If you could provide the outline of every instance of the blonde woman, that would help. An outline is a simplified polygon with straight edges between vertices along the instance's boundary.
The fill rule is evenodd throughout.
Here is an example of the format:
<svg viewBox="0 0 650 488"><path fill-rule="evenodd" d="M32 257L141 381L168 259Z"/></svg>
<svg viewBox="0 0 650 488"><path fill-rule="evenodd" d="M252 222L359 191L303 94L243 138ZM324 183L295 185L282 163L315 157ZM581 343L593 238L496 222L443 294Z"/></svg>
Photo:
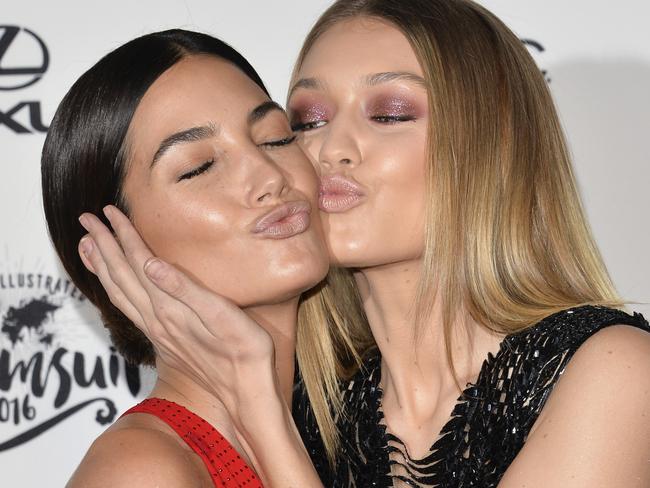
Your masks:
<svg viewBox="0 0 650 488"><path fill-rule="evenodd" d="M312 459L325 486L509 487L644 487L650 483L650 327L640 315L628 315L608 276L584 217L563 135L546 84L530 56L514 34L487 10L467 0L355 0L337 2L321 16L304 43L290 88L288 108L293 128L321 171L321 205L333 266L326 283L303 300L303 313L324 319L298 331L302 378L294 395L294 414ZM271 455L258 466L264 473L290 471L296 486L317 486L308 465L285 466ZM252 445L275 430L274 426L250 423L247 432ZM204 367L202 374L216 389L218 383ZM219 330L219 324L204 319L206 328ZM184 279L170 267L170 281ZM281 452L295 452L287 439ZM149 330L156 343L165 334ZM175 286L160 284L173 295ZM339 381L342 394L331 387Z"/></svg>

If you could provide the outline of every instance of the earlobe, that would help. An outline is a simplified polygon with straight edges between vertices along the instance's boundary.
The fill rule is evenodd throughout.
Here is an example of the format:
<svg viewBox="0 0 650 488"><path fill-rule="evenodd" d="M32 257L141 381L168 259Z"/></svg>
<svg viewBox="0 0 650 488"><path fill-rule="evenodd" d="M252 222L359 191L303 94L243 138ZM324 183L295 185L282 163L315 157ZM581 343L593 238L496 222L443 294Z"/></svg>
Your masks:
<svg viewBox="0 0 650 488"><path fill-rule="evenodd" d="M85 235L79 242L78 249L79 255L85 267L91 272L96 275L97 273L91 262L90 257L91 253L93 252L94 246L92 239L89 235Z"/></svg>

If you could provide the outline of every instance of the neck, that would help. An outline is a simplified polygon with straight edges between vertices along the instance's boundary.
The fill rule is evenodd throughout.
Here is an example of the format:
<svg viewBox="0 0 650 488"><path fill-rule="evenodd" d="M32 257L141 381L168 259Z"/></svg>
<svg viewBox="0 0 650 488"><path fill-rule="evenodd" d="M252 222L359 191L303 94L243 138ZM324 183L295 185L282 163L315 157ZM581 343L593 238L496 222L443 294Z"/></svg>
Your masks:
<svg viewBox="0 0 650 488"><path fill-rule="evenodd" d="M407 415L426 416L441 394L458 389L456 379L448 363L440 297L435 298L430 315L417 328L414 322L416 294L422 268L421 259L362 269L354 273L372 332L382 356L382 387L384 391L384 402L395 402ZM474 380L488 352L497 350L501 338L481 327L467 316L458 316L452 326L451 342L454 366L460 384Z"/></svg>
<svg viewBox="0 0 650 488"><path fill-rule="evenodd" d="M236 439L241 438L234 425L230 416L221 400L182 372L169 367L163 362L158 360L156 365L158 372L158 379L150 396L156 396L179 403L204 419L212 425L237 448L238 444ZM272 338L275 349L275 366L283 398L287 405L291 405L291 400L294 375L295 341L296 334L298 297L287 302L277 304L244 308L244 312L268 332ZM242 453L242 449L237 450Z"/></svg>

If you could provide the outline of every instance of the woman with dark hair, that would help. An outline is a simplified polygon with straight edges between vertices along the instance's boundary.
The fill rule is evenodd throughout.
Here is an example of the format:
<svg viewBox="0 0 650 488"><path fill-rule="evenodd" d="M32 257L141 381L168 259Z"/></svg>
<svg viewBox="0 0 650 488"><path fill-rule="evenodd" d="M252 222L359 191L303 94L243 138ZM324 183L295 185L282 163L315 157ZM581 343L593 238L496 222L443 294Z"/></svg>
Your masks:
<svg viewBox="0 0 650 488"><path fill-rule="evenodd" d="M293 412L310 454L326 487L493 487L508 488L647 487L650 483L650 333L644 317L626 313L598 252L583 211L560 123L544 79L518 38L493 14L470 0L338 0L320 17L308 36L297 62L289 94L288 108L293 128L321 171L320 205L334 269L314 296L313 312L324 319L307 332L323 339L319 356L301 365ZM260 445L259 439L280 439L285 425L258 427L244 418L247 443ZM214 362L210 366L187 364L178 368L202 375L213 388L223 385ZM187 304L191 294L173 285L183 274L170 269L169 279L158 284ZM291 465L298 486L314 486L309 465ZM213 343L193 344L197 355L219 359ZM146 331L156 344L166 342L170 332L159 326ZM265 474L288 469L284 465L262 462L260 470ZM217 332L225 326L202 313L205 328ZM340 390L319 396L317 386L339 382ZM122 261L118 252L103 255L110 269ZM190 328L192 321L177 320L172 334ZM314 382L313 367L319 367L320 382ZM278 399L259 399L272 408Z"/></svg>
<svg viewBox="0 0 650 488"><path fill-rule="evenodd" d="M240 417L260 413L238 409L235 418L228 413L229 391L242 393L251 400L260 395L291 401L299 295L319 282L327 272L328 264L317 208L317 178L313 167L296 143L283 108L271 100L255 70L233 48L205 34L174 30L146 35L117 48L88 70L72 87L60 105L49 130L42 157L43 198L49 230L56 249L72 280L99 309L116 347L132 364L156 365L158 379L149 397L124 415L95 441L70 481L69 487L116 487L263 486L252 468L264 452L245 451ZM269 365L262 370L241 368L234 374L222 364L219 373L225 380L255 383L256 389L234 388L216 393L201 377L185 373L172 358L158 355L165 343L153 346L140 330L153 320L165 321L179 313L186 320L194 311L169 307L169 297L155 287L155 280L165 275L165 264L152 258L153 253L180 268L193 279L182 283L198 298L203 287L220 294L219 318L241 329L230 333L245 336L247 352L258 350ZM132 260L148 260L146 266L107 269L96 249L109 250L117 243L105 224L110 224ZM220 338L204 334L205 328L188 331L187 341L222 343L224 357L240 355L244 345L235 342L226 329ZM121 286L136 281L142 290L124 289L138 307L127 307L107 284L113 281ZM264 408L265 420L292 425L280 402L275 409ZM183 350L184 362L190 361L194 350ZM296 452L308 462L307 455L298 442ZM217 295L211 295L210 307L213 311ZM94 236L80 240L85 229ZM104 223L95 216L106 215Z"/></svg>

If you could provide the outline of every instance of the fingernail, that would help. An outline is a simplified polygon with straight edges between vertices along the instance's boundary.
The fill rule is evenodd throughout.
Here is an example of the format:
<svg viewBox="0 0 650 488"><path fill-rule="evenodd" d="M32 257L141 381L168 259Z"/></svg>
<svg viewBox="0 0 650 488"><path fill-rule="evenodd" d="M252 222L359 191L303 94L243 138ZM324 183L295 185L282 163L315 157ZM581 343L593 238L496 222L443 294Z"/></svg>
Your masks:
<svg viewBox="0 0 650 488"><path fill-rule="evenodd" d="M91 238L87 236L85 236L81 239L80 244L81 250L85 256L89 256L93 249L93 243Z"/></svg>
<svg viewBox="0 0 650 488"><path fill-rule="evenodd" d="M78 221L79 219L80 224L87 230L88 230L88 220L86 216L84 215L80 215Z"/></svg>
<svg viewBox="0 0 650 488"><path fill-rule="evenodd" d="M159 259L155 258L151 258L144 264L144 270L147 275L153 280L159 280L162 276L164 265Z"/></svg>
<svg viewBox="0 0 650 488"><path fill-rule="evenodd" d="M108 205L103 208L103 212L106 217L110 219L113 215L113 211L111 206L109 205Z"/></svg>

